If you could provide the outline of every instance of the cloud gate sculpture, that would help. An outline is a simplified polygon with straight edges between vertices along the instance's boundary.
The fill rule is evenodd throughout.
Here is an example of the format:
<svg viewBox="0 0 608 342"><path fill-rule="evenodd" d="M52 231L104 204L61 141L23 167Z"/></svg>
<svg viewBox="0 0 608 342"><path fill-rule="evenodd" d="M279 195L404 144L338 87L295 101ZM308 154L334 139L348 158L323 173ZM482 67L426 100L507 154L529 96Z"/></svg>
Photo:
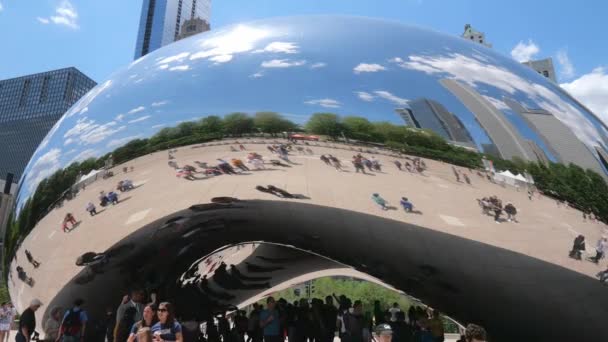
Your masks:
<svg viewBox="0 0 608 342"><path fill-rule="evenodd" d="M422 146L411 155L376 137L389 131L427 137L461 153L486 153L482 164L491 169L491 158L541 164L572 163L606 178L608 130L600 120L560 88L532 70L489 49L455 37L387 21L351 17L319 16L272 19L235 25L176 42L131 63L91 91L65 114L37 149L20 182L16 203L4 240L6 273L11 298L21 312L33 297L46 303L38 313L39 326L54 306L69 307L75 298L84 298L92 319L100 318L107 306L115 306L133 285L154 290L176 302L182 318L200 318L201 312L243 303L299 276L334 269L334 274L367 277L411 295L465 324L471 321L485 326L494 341L590 340L607 334L608 292L594 276L606 266L568 257L575 236L585 235L590 256L607 225L535 191L529 175L504 175L503 181L483 171L426 158ZM267 247L237 261L236 267L248 277L264 278L263 286L227 283L208 273L218 250L251 242L261 242L292 247L315 256L309 259ZM494 216L498 198L504 202L504 211ZM370 133L354 135L353 126Z"/></svg>

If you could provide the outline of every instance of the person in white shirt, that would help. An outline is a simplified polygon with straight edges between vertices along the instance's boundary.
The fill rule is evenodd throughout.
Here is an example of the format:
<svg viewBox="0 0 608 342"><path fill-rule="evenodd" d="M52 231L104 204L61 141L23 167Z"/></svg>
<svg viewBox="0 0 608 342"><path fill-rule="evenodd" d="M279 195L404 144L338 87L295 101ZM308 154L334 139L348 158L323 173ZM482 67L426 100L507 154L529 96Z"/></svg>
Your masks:
<svg viewBox="0 0 608 342"><path fill-rule="evenodd" d="M390 319L392 323L397 321L397 313L401 311L398 305L399 304L395 302L392 307L388 310L391 315Z"/></svg>

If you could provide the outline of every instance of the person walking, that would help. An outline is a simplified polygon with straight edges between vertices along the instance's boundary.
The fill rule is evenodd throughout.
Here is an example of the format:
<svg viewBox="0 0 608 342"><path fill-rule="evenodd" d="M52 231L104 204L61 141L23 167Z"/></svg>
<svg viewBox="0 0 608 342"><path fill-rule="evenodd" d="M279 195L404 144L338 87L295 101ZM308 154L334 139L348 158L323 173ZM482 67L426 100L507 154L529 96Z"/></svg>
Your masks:
<svg viewBox="0 0 608 342"><path fill-rule="evenodd" d="M380 206L382 210L388 210L387 203L378 193L374 193L372 196L372 200L379 206Z"/></svg>
<svg viewBox="0 0 608 342"><path fill-rule="evenodd" d="M27 309L23 311L20 317L18 330L15 341L18 342L30 342L34 333L36 326L36 321L35 312L43 305L41 301L37 299L33 299Z"/></svg>
<svg viewBox="0 0 608 342"><path fill-rule="evenodd" d="M159 304L157 312L159 321L152 326L152 334L156 342L157 341L168 341L183 342L182 329L181 324L175 319L175 312L172 304L168 302L163 302Z"/></svg>
<svg viewBox="0 0 608 342"><path fill-rule="evenodd" d="M596 254L597 255L592 258L591 258L593 262L598 263L604 256L605 252L608 247L608 239L606 236L602 236L598 241L596 247Z"/></svg>
<svg viewBox="0 0 608 342"><path fill-rule="evenodd" d="M86 326L88 319L87 313L81 308L84 302L81 298L74 301L74 307L65 313L59 329L59 334L56 341L69 342L79 342L84 339Z"/></svg>
<svg viewBox="0 0 608 342"><path fill-rule="evenodd" d="M260 326L263 330L264 342L281 342L280 327L280 318L278 310L275 309L276 304L275 299L271 296L267 298L267 309L262 310L260 314Z"/></svg>
<svg viewBox="0 0 608 342"><path fill-rule="evenodd" d="M86 211L89 212L90 216L95 216L97 213L95 205L91 202L89 202L86 207Z"/></svg>

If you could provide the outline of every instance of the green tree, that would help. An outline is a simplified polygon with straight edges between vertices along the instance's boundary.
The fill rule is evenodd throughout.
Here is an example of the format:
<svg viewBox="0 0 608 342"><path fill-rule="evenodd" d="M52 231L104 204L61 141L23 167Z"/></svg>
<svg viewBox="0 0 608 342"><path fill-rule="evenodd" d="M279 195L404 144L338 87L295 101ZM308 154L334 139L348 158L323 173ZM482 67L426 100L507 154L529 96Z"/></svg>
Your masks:
<svg viewBox="0 0 608 342"><path fill-rule="evenodd" d="M197 131L202 134L223 134L223 123L220 117L215 115L211 115L204 118L199 121Z"/></svg>
<svg viewBox="0 0 608 342"><path fill-rule="evenodd" d="M322 135L326 135L334 138L338 136L343 132L344 128L340 121L338 115L331 113L314 113L311 117L306 124L306 130L312 133Z"/></svg>
<svg viewBox="0 0 608 342"><path fill-rule="evenodd" d="M375 126L367 119L362 117L354 116L347 116L342 119L342 123L346 136L353 139L365 141L370 141L374 142L383 140L383 136L377 132Z"/></svg>
<svg viewBox="0 0 608 342"><path fill-rule="evenodd" d="M237 112L226 115L223 120L223 124L225 132L233 136L241 136L246 133L250 133L254 131L254 123L253 119L246 114Z"/></svg>
<svg viewBox="0 0 608 342"><path fill-rule="evenodd" d="M290 121L286 119L279 114L275 112L257 112L254 117L254 122L255 128L264 133L268 133L274 136L278 133L290 131L294 129L296 125Z"/></svg>

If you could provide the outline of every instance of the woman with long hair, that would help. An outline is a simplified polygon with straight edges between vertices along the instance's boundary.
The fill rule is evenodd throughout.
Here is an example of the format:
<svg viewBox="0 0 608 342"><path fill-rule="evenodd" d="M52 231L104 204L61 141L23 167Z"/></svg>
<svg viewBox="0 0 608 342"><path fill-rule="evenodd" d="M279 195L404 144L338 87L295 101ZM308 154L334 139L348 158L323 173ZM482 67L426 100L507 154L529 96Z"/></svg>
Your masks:
<svg viewBox="0 0 608 342"><path fill-rule="evenodd" d="M159 321L152 326L153 342L167 342L172 341L179 342L183 342L182 329L180 323L175 318L175 311L173 305L168 302L163 302L159 304L157 312Z"/></svg>
<svg viewBox="0 0 608 342"><path fill-rule="evenodd" d="M156 312L153 304L149 304L144 307L143 314L143 319L132 326L130 335L127 341L130 342L152 342L152 333L151 329L153 325L157 323Z"/></svg>

